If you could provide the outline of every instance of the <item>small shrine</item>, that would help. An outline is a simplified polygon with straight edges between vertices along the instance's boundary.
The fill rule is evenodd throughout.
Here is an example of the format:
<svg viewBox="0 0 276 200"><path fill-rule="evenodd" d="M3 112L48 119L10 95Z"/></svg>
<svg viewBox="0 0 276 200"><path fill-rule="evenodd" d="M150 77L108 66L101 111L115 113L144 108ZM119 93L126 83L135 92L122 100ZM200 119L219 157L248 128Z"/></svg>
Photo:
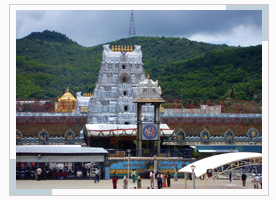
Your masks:
<svg viewBox="0 0 276 200"><path fill-rule="evenodd" d="M76 102L76 98L69 92L69 88L67 86L67 89L66 94L65 92L61 98L58 97L58 102L56 110L56 112L63 113L67 113L74 112L75 110Z"/></svg>
<svg viewBox="0 0 276 200"><path fill-rule="evenodd" d="M149 79L149 75L146 77L148 78L143 81L139 83L138 91L137 96L133 102L137 104L137 123L136 146L136 150L138 154L138 156L142 156L143 141L149 141L147 140L154 141L154 145L153 149L156 148L157 150L157 156L160 156L160 126L161 122L160 115L160 109L161 103L165 102L161 97L162 92L160 86L158 86L158 81L154 82L153 80ZM149 104L154 106L154 112L153 122L149 122L144 120L142 117L142 106L146 105L150 105Z"/></svg>

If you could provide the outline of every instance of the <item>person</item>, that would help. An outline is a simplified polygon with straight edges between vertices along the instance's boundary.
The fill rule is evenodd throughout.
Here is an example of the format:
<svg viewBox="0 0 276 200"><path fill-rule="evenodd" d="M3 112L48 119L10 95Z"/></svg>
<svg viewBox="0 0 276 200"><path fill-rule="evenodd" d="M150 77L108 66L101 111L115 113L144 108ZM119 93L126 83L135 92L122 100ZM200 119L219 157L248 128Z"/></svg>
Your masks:
<svg viewBox="0 0 276 200"><path fill-rule="evenodd" d="M150 175L150 187L154 187L154 176L152 172L151 171L149 177Z"/></svg>
<svg viewBox="0 0 276 200"><path fill-rule="evenodd" d="M162 174L161 176L162 178L162 187L166 187L166 180L165 175Z"/></svg>
<svg viewBox="0 0 276 200"><path fill-rule="evenodd" d="M35 171L32 169L30 173L30 175L31 179L35 179Z"/></svg>
<svg viewBox="0 0 276 200"><path fill-rule="evenodd" d="M255 179L256 175L254 172L252 175L252 179Z"/></svg>
<svg viewBox="0 0 276 200"><path fill-rule="evenodd" d="M127 189L128 189L128 180L126 176L124 176L123 181L124 187L122 188Z"/></svg>
<svg viewBox="0 0 276 200"><path fill-rule="evenodd" d="M257 182L257 189L259 189L259 183L260 179L259 175L256 175L255 179Z"/></svg>
<svg viewBox="0 0 276 200"><path fill-rule="evenodd" d="M113 187L113 189L117 189L117 180L118 180L116 175L114 172L114 175L112 179Z"/></svg>
<svg viewBox="0 0 276 200"><path fill-rule="evenodd" d="M162 179L160 173L157 178L157 183L158 189L161 189L162 185Z"/></svg>
<svg viewBox="0 0 276 200"><path fill-rule="evenodd" d="M53 179L56 179L57 177L57 171L55 167L53 170Z"/></svg>
<svg viewBox="0 0 276 200"><path fill-rule="evenodd" d="M191 180L192 180L192 173L188 173L188 179Z"/></svg>
<svg viewBox="0 0 276 200"><path fill-rule="evenodd" d="M259 182L262 190L262 176L263 175L259 174L259 179L260 177Z"/></svg>
<svg viewBox="0 0 276 200"><path fill-rule="evenodd" d="M245 173L243 173L241 177L243 186L244 188L246 185L246 181L247 177Z"/></svg>
<svg viewBox="0 0 276 200"><path fill-rule="evenodd" d="M169 172L167 172L167 187L170 187L170 179L171 177Z"/></svg>
<svg viewBox="0 0 276 200"><path fill-rule="evenodd" d="M137 188L140 189L142 188L142 184L141 183L142 181L140 176L138 176L137 181Z"/></svg>
<svg viewBox="0 0 276 200"><path fill-rule="evenodd" d="M101 169L98 169L98 174L97 178L98 182L100 181L101 173Z"/></svg>
<svg viewBox="0 0 276 200"><path fill-rule="evenodd" d="M137 182L138 178L138 172L136 168L135 170L135 179Z"/></svg>
<svg viewBox="0 0 276 200"><path fill-rule="evenodd" d="M38 167L37 170L37 174L38 180L41 180L41 175L42 171L40 167Z"/></svg>
<svg viewBox="0 0 276 200"><path fill-rule="evenodd" d="M232 173L230 171L229 176L230 183L232 183Z"/></svg>
<svg viewBox="0 0 276 200"><path fill-rule="evenodd" d="M175 170L174 179L175 181L179 180L177 178L177 167L175 167L174 172Z"/></svg>
<svg viewBox="0 0 276 200"><path fill-rule="evenodd" d="M133 182L134 184L135 182L135 175L136 175L134 170L133 168L131 175Z"/></svg>
<svg viewBox="0 0 276 200"><path fill-rule="evenodd" d="M42 179L45 180L46 180L46 170L44 166L42 173Z"/></svg>
<svg viewBox="0 0 276 200"><path fill-rule="evenodd" d="M95 171L95 176L94 180L96 184L97 180L99 183L98 179L99 179L98 175L99 177L99 172L97 168Z"/></svg>
<svg viewBox="0 0 276 200"><path fill-rule="evenodd" d="M38 180L37 168L36 170L35 168L35 180Z"/></svg>

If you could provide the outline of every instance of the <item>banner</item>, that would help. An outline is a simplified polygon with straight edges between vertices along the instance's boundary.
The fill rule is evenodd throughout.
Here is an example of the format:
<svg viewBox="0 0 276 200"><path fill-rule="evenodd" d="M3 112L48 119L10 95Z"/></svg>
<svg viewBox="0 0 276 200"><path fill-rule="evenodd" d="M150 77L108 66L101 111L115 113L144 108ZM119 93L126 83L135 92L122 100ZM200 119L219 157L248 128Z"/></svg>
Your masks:
<svg viewBox="0 0 276 200"><path fill-rule="evenodd" d="M142 140L158 140L158 132L157 125L155 124L142 124Z"/></svg>

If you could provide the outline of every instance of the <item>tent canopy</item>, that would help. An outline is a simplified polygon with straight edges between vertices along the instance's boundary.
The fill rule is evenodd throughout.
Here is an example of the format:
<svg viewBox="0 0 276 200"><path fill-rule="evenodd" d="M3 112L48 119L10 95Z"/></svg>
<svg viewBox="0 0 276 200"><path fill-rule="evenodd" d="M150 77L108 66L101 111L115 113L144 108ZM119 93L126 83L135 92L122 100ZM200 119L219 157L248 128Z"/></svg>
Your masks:
<svg viewBox="0 0 276 200"><path fill-rule="evenodd" d="M229 163L244 160L258 158L262 158L262 154L260 153L242 152L238 152L236 153L229 153L221 154L213 156L208 157L192 163L179 170L179 172L185 172L192 173L191 165L192 167L192 165L196 166L195 170L194 170L196 178L206 173L207 169L214 169L223 165L225 165Z"/></svg>

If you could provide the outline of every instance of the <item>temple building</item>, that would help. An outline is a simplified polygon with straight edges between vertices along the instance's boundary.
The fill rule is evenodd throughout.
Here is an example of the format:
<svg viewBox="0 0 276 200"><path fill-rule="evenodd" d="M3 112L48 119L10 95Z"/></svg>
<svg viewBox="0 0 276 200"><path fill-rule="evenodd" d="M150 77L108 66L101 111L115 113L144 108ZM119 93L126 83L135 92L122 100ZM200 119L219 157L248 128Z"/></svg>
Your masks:
<svg viewBox="0 0 276 200"><path fill-rule="evenodd" d="M120 46L113 46L111 51L108 44L103 46L102 62L96 85L92 96L89 102L87 124L105 124L132 125L136 124L136 104L132 103L136 97L138 90L139 82L144 81L146 78L142 61L142 57L141 46L135 45L135 48L132 52L132 47ZM153 121L153 106L144 105L143 108L143 118L149 121Z"/></svg>
<svg viewBox="0 0 276 200"><path fill-rule="evenodd" d="M136 45L133 51L132 47L120 46L114 46L110 49L108 44L103 46L102 62L97 81L93 94L90 98L87 113L87 123L85 128L90 139L88 145L96 146L98 145L109 148L116 144L118 148L133 148L133 142L136 138L137 124L137 104L132 102L138 97L138 93L148 96L150 94L160 96L161 94L161 89L158 85L158 81L154 82L146 76L143 68L141 46ZM142 107L141 118L144 123L154 123L154 106L149 103L145 103ZM166 124L160 124L160 137L168 137L172 134L174 130L170 129Z"/></svg>
<svg viewBox="0 0 276 200"><path fill-rule="evenodd" d="M76 98L69 92L69 88L67 86L67 89L66 94L65 92L61 98L58 97L58 102L56 110L56 112L61 113L70 113L75 111L76 103Z"/></svg>

